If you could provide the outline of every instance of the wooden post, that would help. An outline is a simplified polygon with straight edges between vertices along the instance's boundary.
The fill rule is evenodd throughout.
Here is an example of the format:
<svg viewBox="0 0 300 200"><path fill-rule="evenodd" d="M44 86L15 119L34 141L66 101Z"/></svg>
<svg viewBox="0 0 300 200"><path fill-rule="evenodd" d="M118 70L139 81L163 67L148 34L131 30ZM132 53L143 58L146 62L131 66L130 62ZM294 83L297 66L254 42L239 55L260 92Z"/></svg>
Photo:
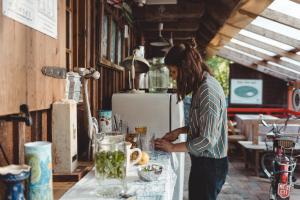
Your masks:
<svg viewBox="0 0 300 200"><path fill-rule="evenodd" d="M16 144L14 148L14 163L19 164L24 164L24 153L25 135L25 123L19 122L13 122L13 128L14 140L14 144Z"/></svg>
<svg viewBox="0 0 300 200"><path fill-rule="evenodd" d="M253 144L256 144L256 146L259 142L259 137L258 139L259 134L258 129L258 124L260 124L256 121L257 122L253 122L252 127L252 140Z"/></svg>

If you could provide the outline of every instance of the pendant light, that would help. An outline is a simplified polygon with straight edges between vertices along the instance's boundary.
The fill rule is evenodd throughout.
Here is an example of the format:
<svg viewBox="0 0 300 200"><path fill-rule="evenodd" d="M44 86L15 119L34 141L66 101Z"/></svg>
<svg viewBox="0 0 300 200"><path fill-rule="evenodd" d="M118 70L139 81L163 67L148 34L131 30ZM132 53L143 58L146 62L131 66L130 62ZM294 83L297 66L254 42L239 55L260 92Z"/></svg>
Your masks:
<svg viewBox="0 0 300 200"><path fill-rule="evenodd" d="M158 28L159 33L158 37L155 41L150 43L151 46L160 47L165 47L170 45L168 41L162 37L161 31L163 30L163 23L159 23Z"/></svg>

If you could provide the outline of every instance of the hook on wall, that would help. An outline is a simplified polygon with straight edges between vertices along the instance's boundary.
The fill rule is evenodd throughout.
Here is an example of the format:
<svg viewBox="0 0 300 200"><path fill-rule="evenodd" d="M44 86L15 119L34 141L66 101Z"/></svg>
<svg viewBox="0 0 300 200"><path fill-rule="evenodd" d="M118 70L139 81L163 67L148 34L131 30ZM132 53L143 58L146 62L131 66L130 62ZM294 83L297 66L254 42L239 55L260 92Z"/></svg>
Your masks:
<svg viewBox="0 0 300 200"><path fill-rule="evenodd" d="M4 116L0 117L0 120L11 121L25 122L26 126L31 126L32 124L32 119L30 114L28 105L27 104L23 104L21 105L20 106L20 114Z"/></svg>

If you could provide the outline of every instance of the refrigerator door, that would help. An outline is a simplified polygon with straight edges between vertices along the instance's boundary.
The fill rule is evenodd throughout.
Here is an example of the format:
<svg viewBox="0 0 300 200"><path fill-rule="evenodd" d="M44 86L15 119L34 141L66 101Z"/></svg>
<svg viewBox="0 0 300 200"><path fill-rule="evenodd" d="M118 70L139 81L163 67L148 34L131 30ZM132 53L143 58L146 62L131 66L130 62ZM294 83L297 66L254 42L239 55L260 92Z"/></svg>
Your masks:
<svg viewBox="0 0 300 200"><path fill-rule="evenodd" d="M147 126L149 132L154 133L156 138L162 137L168 132L174 129L184 126L184 117L183 102L177 103L177 94L165 94L153 93L137 94L119 93L113 95L112 100L112 110L113 114L119 114L123 120L125 120L128 124L130 131L133 131L135 127L140 126ZM177 175L177 181L174 190L173 200L183 200L184 174L184 153L173 153L173 159L172 159L175 172ZM184 142L186 139L185 135L181 135L176 142Z"/></svg>

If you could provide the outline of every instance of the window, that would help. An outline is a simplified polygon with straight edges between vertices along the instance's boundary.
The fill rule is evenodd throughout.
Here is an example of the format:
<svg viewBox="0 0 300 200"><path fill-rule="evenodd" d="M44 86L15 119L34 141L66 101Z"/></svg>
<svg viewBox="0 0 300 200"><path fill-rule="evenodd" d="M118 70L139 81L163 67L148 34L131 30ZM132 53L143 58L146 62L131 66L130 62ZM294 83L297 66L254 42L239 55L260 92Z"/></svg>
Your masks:
<svg viewBox="0 0 300 200"><path fill-rule="evenodd" d="M102 31L101 48L102 57L103 57L107 58L107 54L108 48L107 49L108 39L108 19L109 19L108 15L105 15L103 16Z"/></svg>
<svg viewBox="0 0 300 200"><path fill-rule="evenodd" d="M110 61L113 63L117 62L116 61L116 44L117 30L117 26L115 21L113 19L111 29L111 35L110 50Z"/></svg>
<svg viewBox="0 0 300 200"><path fill-rule="evenodd" d="M123 41L122 35L122 33L119 28L118 33L118 45L117 49L118 53L118 58L117 63L119 66L122 60L122 39Z"/></svg>

